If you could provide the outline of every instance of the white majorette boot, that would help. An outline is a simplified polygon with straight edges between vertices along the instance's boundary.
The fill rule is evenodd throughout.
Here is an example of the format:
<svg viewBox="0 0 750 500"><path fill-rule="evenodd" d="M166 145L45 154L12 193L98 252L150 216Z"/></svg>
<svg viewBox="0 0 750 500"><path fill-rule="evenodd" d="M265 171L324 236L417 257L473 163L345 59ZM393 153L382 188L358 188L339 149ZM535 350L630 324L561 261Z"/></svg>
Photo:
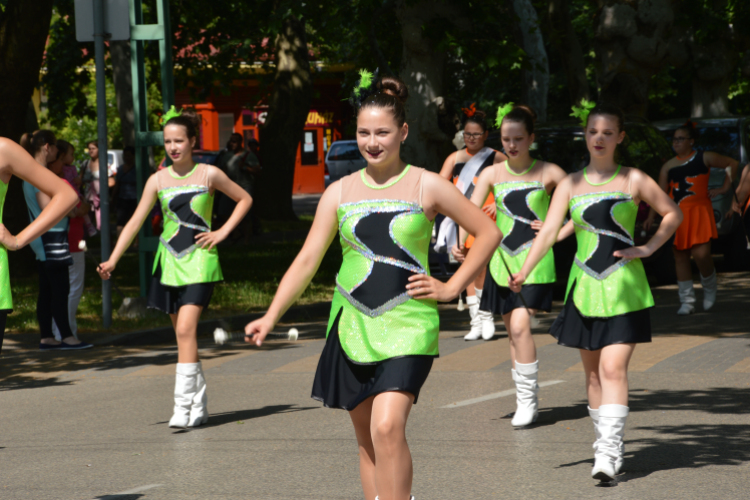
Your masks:
<svg viewBox="0 0 750 500"><path fill-rule="evenodd" d="M537 383L538 375L538 361L528 364L522 364L516 361L513 375L516 387L517 397L517 408L511 423L513 427L523 427L535 422L538 416L538 404L537 395L539 388Z"/></svg>
<svg viewBox="0 0 750 500"><path fill-rule="evenodd" d="M187 425L189 427L196 427L208 422L209 415L207 409L207 401L206 384L201 362L196 363L198 366L196 378L196 392L193 398L190 413L189 421Z"/></svg>
<svg viewBox="0 0 750 500"><path fill-rule="evenodd" d="M678 281L678 292L681 305L677 313L679 315L686 315L693 314L695 310L695 306L694 306L696 299L692 279L687 281Z"/></svg>
<svg viewBox="0 0 750 500"><path fill-rule="evenodd" d="M617 473L617 461L622 459L624 429L629 410L626 406L614 404L600 406L598 429L600 435L595 444L595 462L592 471L592 477L603 482L613 481Z"/></svg>
<svg viewBox="0 0 750 500"><path fill-rule="evenodd" d="M175 406L173 415L169 422L169 427L180 428L187 428L190 418L190 412L196 392L196 384L197 374L199 367L199 363L178 363L176 366L176 373L174 395Z"/></svg>
<svg viewBox="0 0 750 500"><path fill-rule="evenodd" d="M482 325L478 317L479 307L479 299L477 295L473 296L467 296L466 304L468 305L471 320L470 323L470 332L464 336L464 340L469 341L478 340L482 335Z"/></svg>
<svg viewBox="0 0 750 500"><path fill-rule="evenodd" d="M715 303L716 299L717 289L717 277L715 269L714 271L710 276L706 277L701 276L701 281L703 288L703 307L706 312L711 309Z"/></svg>
<svg viewBox="0 0 750 500"><path fill-rule="evenodd" d="M494 316L490 311L486 311L479 309L477 313L479 323L481 326L481 335L484 340L490 340L494 337L495 331ZM476 296L479 304L481 301L483 290L475 288Z"/></svg>
<svg viewBox="0 0 750 500"><path fill-rule="evenodd" d="M589 414L594 424L594 427L596 440L593 446L596 455L597 445L597 441L601 438L601 434L598 427L599 423L599 409L593 409L587 406ZM623 464L624 446L624 442L621 442L620 447L620 455L615 463L615 473L619 474L621 470Z"/></svg>

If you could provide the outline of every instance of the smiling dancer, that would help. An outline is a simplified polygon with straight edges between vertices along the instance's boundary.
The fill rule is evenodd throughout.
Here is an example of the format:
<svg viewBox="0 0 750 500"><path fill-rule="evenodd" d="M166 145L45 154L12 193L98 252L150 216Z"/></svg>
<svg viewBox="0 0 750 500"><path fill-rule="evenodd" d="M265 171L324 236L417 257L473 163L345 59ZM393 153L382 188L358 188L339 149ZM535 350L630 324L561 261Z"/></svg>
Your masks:
<svg viewBox="0 0 750 500"><path fill-rule="evenodd" d="M614 106L599 105L582 114L586 142L591 159L588 166L562 180L555 190L547 217L520 271L511 278L510 288L517 293L555 242L568 211L573 222L578 246L573 267L570 274L564 308L549 331L561 345L580 349L586 380L590 415L595 425L595 463L591 476L601 481L610 482L622 467L624 426L629 410L627 368L636 343L651 342L650 309L654 304L641 260L650 255L668 240L682 220L682 214L675 204L648 175L635 168L618 165L614 160L616 148L625 138L622 112ZM634 246L634 224L640 200L647 202L664 218L656 233L644 246Z"/></svg>
<svg viewBox="0 0 750 500"><path fill-rule="evenodd" d="M441 176L454 183L467 199L471 199L478 178L482 171L491 166L507 159L505 155L484 145L488 135L486 114L472 105L468 108L462 108L465 116L463 137L466 147L449 155L440 172ZM470 341L480 339L489 340L493 338L495 333L494 317L491 312L478 310L482 296L486 273L484 268L466 290L471 322L470 332L463 339ZM447 232L454 232L456 226L452 220L446 219L441 225L438 240L444 239L448 242L453 239L445 236ZM482 204L483 211L494 220L495 216L495 204L493 196L490 192ZM461 259L464 252L472 247L474 238L470 235L460 248L450 248L455 258Z"/></svg>
<svg viewBox="0 0 750 500"><path fill-rule="evenodd" d="M665 163L660 173L659 184L680 207L684 215L684 220L676 232L673 247L678 285L678 291L681 305L677 312L678 315L688 315L694 312L696 299L694 289L690 258L692 256L699 270L703 289L703 308L707 311L715 304L717 290L717 278L711 252L711 240L718 236L711 198L729 191L732 187L730 175L726 176L723 186L718 189L708 190L710 168L723 169L731 166L732 176L736 176L738 168L737 160L712 152L701 152L694 149L698 134L693 123L689 121L675 131L672 143L676 156ZM647 231L653 224L655 213L652 208L643 226Z"/></svg>
<svg viewBox="0 0 750 500"><path fill-rule="evenodd" d="M208 421L206 382L198 355L197 337L197 325L202 312L209 304L215 283L223 280L216 245L225 239L248 212L252 202L248 193L232 181L218 167L194 163L193 156L199 121L192 111L177 112L173 109L165 115L164 146L174 165L157 172L148 179L136 211L124 227L109 260L100 264L98 271L103 279L109 279L122 255L130 245L158 198L164 217L164 229L160 237L148 299L148 306L169 314L176 334L178 350L174 396L174 413L169 422L170 427L182 428L200 426ZM219 230L211 231L212 210L215 190L222 192L237 203L231 216Z"/></svg>
<svg viewBox="0 0 750 500"><path fill-rule="evenodd" d="M78 201L76 194L59 178L44 166L48 158L54 158L56 147L54 134L49 131L38 131L26 137L27 150L7 138L0 138L0 350L1 352L7 316L13 310L7 251L16 251L32 243L38 250L55 242L51 241L57 234L50 235L49 230L62 221ZM14 236L2 223L2 211L10 180L14 174L30 186L26 191L34 192L40 208L26 228ZM62 349L80 344L68 329L63 331L64 335L61 342L56 342L52 334L52 311L46 306L44 319L49 319L49 327L45 329L40 319L40 328L43 338ZM65 295L64 307L54 307L54 317L67 321L67 267L64 267L64 279L60 276L57 293ZM39 260L40 280L48 274L42 272L42 268L48 265Z"/></svg>
<svg viewBox="0 0 750 500"><path fill-rule="evenodd" d="M538 412L537 392L539 388L537 383L538 367L535 344L531 332L531 316L540 310L551 311L553 286L556 279L553 251L549 250L527 278L520 296L509 289L507 264L512 272L518 272L524 262L538 230L548 211L551 192L567 174L557 165L532 158L528 152L535 139L533 114L525 107L515 107L511 104L499 108L496 123L500 127L503 146L509 160L484 169L478 179L471 200L476 206L482 206L488 193L493 194L497 209L497 226L505 236L491 259L479 310L501 314L509 337L513 377L517 392L517 408L511 423L514 427L527 426L536 420ZM461 228L459 242L465 238L465 231ZM573 226L565 226L569 235Z"/></svg>
<svg viewBox="0 0 750 500"><path fill-rule="evenodd" d="M265 316L245 326L247 339L259 345L309 284L335 235L339 231L344 258L336 282L326 342L315 375L312 397L323 402L326 407L349 410L359 448L360 473L365 500L410 500L413 473L411 455L405 437L406 421L438 353L439 320L436 301L450 301L464 289L489 259L501 236L489 219L446 180L419 167L405 164L400 158L400 146L409 133L405 118L406 85L393 77L384 77L378 81L368 72L363 72L352 100L356 110L358 147L367 162L367 167L332 184L323 194L305 244L285 275ZM457 272L445 284L429 276L428 254L434 217L440 212L454 219L476 237L472 251Z"/></svg>

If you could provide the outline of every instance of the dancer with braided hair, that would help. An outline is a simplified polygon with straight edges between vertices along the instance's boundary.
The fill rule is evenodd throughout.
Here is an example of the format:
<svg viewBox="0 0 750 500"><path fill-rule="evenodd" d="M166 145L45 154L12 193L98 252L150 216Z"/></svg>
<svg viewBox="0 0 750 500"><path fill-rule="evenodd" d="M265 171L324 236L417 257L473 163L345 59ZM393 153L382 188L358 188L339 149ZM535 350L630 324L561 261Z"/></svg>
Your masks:
<svg viewBox="0 0 750 500"><path fill-rule="evenodd" d="M413 472L412 461L405 435L407 420L438 353L439 320L436 302L452 300L468 285L490 257L502 237L496 227L448 181L421 168L407 164L400 159L400 146L410 131L405 119L406 85L392 77L375 78L371 73L363 71L352 101L356 108L358 146L368 166L330 185L321 198L307 241L283 278L267 314L246 326L247 340L260 345L285 312L308 286L337 231L340 235L344 258L336 281L326 341L314 379L312 396L328 407L348 410L359 446L360 477L366 500L410 500ZM464 263L446 284L429 276L428 254L434 219L438 212L451 217L477 238Z"/></svg>
<svg viewBox="0 0 750 500"><path fill-rule="evenodd" d="M511 277L510 288L517 294L553 245L568 212L574 225L578 248L570 274L564 308L549 331L561 345L580 349L586 380L590 415L595 427L595 460L592 477L603 482L612 481L622 468L624 427L628 413L628 364L637 343L651 342L650 309L654 304L641 259L650 255L668 240L682 220L681 211L650 177L638 169L619 165L615 162L615 150L625 137L622 112L618 108L604 104L580 112L586 142L591 159L588 166L562 180L555 190L546 219L520 271ZM656 233L644 246L634 246L634 227L638 206L642 199L664 218Z"/></svg>

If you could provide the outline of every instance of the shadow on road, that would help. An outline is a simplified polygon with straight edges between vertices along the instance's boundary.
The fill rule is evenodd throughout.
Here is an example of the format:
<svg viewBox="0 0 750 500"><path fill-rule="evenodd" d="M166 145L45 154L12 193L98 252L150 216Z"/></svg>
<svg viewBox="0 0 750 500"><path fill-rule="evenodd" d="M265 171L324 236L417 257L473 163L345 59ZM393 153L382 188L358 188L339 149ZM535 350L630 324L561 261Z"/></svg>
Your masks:
<svg viewBox="0 0 750 500"><path fill-rule="evenodd" d="M644 426L637 429L653 432L653 436L635 440L627 439L627 429L625 443L626 447L624 473L617 477L619 483L642 478L659 471L698 468L717 465L741 465L750 461L750 425L678 423L674 425ZM750 390L737 388L714 388L703 390L662 390L650 392L634 391L630 395L630 409L635 412L646 412L682 410L704 412L716 415L750 415ZM559 465L560 469L594 461L592 457L587 459ZM628 446L638 445L638 450L628 451ZM583 408L585 413L585 403L580 403ZM579 418L585 414L579 413Z"/></svg>
<svg viewBox="0 0 750 500"><path fill-rule="evenodd" d="M142 494L117 494L113 495L109 495L99 496L95 497L95 500L137 500L145 496Z"/></svg>
<svg viewBox="0 0 750 500"><path fill-rule="evenodd" d="M210 414L210 418L208 423L188 430L193 431L229 424L241 424L245 421L279 414L293 413L321 408L317 406L309 407L299 407L296 405L285 404L283 405L273 405L255 409L240 410L236 411ZM159 425L168 423L168 421L162 421L152 425ZM184 432L182 429L176 432Z"/></svg>

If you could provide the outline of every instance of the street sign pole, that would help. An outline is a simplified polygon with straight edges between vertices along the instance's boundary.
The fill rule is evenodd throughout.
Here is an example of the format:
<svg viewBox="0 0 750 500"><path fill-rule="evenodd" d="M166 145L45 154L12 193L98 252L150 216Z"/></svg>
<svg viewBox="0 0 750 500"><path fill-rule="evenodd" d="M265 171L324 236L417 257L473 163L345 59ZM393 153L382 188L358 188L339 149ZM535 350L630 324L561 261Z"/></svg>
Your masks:
<svg viewBox="0 0 750 500"><path fill-rule="evenodd" d="M105 47L104 43L107 36L105 32L105 21L104 0L94 0L93 8L94 14L94 30L95 52L97 108L97 125L99 160L99 187L101 231L101 258L103 262L109 259L111 251L110 234L110 223L109 218L110 210L108 176L108 165L106 107L105 67L104 54ZM102 280L102 319L104 328L110 328L112 321L112 309L111 282L107 280Z"/></svg>

